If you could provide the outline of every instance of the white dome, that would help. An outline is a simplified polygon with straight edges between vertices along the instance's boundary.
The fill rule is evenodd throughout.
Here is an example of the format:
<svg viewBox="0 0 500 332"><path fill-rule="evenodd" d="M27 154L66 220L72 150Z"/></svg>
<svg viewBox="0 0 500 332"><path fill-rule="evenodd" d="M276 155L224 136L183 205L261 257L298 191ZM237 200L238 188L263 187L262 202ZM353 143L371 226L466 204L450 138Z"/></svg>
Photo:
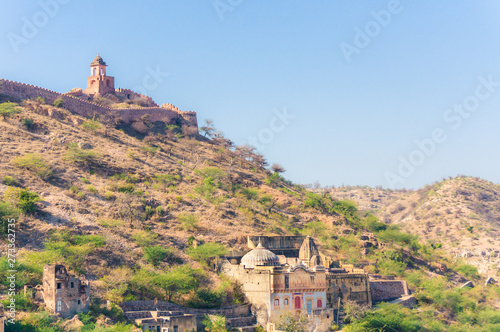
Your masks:
<svg viewBox="0 0 500 332"><path fill-rule="evenodd" d="M279 259L277 255L263 247L261 243L259 243L258 246L243 256L241 260L241 264L246 268L254 268L257 266L281 266Z"/></svg>

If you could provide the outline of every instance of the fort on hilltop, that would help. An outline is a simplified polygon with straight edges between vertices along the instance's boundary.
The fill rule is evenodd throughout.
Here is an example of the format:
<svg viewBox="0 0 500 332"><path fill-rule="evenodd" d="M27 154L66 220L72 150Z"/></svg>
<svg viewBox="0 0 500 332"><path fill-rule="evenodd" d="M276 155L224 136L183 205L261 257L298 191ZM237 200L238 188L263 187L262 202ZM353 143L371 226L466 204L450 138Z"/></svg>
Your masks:
<svg viewBox="0 0 500 332"><path fill-rule="evenodd" d="M66 93L60 93L36 86L4 79L0 79L0 95L3 95L19 99L34 99L38 97L44 98L46 102L51 104L57 99L63 99L63 107L75 114L87 117L102 116L109 116L114 117L125 123L131 123L146 116L153 122L160 121L167 123L175 122L175 123L198 128L196 112L190 111L182 111L170 103L165 103L160 106L153 101L151 97L140 94L128 89L115 89L114 77L107 75L106 69L107 65L105 61L98 55L90 64L91 74L87 79L87 87L84 91L80 88L74 89ZM113 108L99 104L94 102L94 98L103 97L107 96L117 101L125 99L128 100L140 100L143 105L137 107L121 108Z"/></svg>

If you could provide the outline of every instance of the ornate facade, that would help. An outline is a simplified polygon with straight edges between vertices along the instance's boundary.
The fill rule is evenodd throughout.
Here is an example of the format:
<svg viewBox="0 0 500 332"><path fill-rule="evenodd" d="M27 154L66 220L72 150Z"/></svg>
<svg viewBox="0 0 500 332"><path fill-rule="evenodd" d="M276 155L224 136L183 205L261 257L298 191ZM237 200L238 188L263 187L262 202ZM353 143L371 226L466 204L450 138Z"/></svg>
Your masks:
<svg viewBox="0 0 500 332"><path fill-rule="evenodd" d="M349 271L344 268L332 268L333 262L332 258L322 254L311 237L295 236L286 237L248 237L248 247L253 249L241 256L229 255L219 261L219 270L241 283L243 292L252 304L258 323L272 331L284 313L298 313L307 315L318 331L326 331L335 322L339 300L354 300L359 303L370 306L371 304L368 276L363 270L353 268ZM264 243L271 248L266 249Z"/></svg>

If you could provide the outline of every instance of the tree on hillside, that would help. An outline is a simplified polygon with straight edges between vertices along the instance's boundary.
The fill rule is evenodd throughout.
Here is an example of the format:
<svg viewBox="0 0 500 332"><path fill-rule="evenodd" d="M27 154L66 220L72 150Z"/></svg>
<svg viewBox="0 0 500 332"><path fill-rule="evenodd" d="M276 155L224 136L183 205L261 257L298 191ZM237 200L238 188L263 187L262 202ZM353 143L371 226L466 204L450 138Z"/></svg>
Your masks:
<svg viewBox="0 0 500 332"><path fill-rule="evenodd" d="M286 172L285 168L279 164L275 163L272 166L272 171L276 173L282 173Z"/></svg>
<svg viewBox="0 0 500 332"><path fill-rule="evenodd" d="M209 137L210 138L213 136L215 129L213 125L213 120L209 119L205 119L205 125L201 127L200 128L200 129L204 134L205 137Z"/></svg>
<svg viewBox="0 0 500 332"><path fill-rule="evenodd" d="M211 332L227 332L227 330L226 326L227 322L226 317L225 317L221 315L205 315L205 317L202 323L205 327L205 330Z"/></svg>
<svg viewBox="0 0 500 332"><path fill-rule="evenodd" d="M230 139L226 138L222 132L220 131L216 131L218 132L213 133L212 138L212 142L217 145L221 146L227 149L233 148L234 144Z"/></svg>
<svg viewBox="0 0 500 332"><path fill-rule="evenodd" d="M1 103L0 106L0 114L3 118L3 121L6 121L6 119L14 114L19 112L18 104L10 102L5 102L7 103Z"/></svg>

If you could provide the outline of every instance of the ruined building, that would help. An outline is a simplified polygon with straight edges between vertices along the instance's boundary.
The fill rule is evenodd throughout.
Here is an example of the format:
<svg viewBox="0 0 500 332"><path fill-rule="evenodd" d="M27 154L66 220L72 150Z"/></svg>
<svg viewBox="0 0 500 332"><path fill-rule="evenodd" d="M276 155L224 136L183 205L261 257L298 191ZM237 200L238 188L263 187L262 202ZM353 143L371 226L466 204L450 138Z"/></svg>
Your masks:
<svg viewBox="0 0 500 332"><path fill-rule="evenodd" d="M77 278L69 274L63 265L45 265L43 272L43 282L42 287L37 287L41 292L41 298L48 309L55 314L59 315L64 318L69 317L79 312L84 312L88 311L90 299L89 294L89 285L88 281ZM39 294L35 296L40 299Z"/></svg>

